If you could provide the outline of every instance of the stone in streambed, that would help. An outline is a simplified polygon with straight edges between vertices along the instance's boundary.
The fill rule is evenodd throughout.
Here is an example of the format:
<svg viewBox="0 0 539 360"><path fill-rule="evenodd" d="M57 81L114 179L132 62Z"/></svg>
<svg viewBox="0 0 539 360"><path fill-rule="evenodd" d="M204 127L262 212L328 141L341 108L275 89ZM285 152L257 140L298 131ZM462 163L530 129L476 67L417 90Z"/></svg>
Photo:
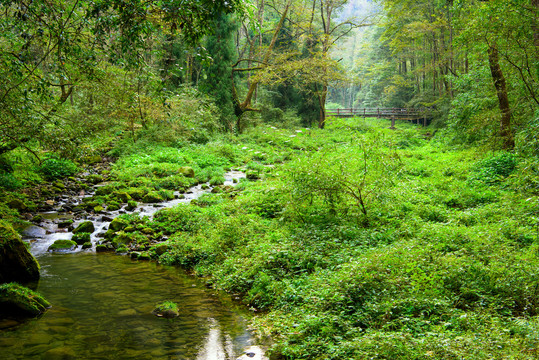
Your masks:
<svg viewBox="0 0 539 360"><path fill-rule="evenodd" d="M70 251L76 248L78 244L74 241L70 240L56 240L53 244L49 246L48 251L52 252L61 251Z"/></svg>
<svg viewBox="0 0 539 360"><path fill-rule="evenodd" d="M172 318L179 316L179 312L178 305L171 301L166 301L156 306L152 312L152 314L153 314L159 317Z"/></svg>
<svg viewBox="0 0 539 360"><path fill-rule="evenodd" d="M81 223L73 230L73 233L92 233L96 230L92 221L85 221Z"/></svg>
<svg viewBox="0 0 539 360"><path fill-rule="evenodd" d="M9 307L14 307L22 312L26 316L31 316L31 317L39 315L44 312L51 306L49 302L44 299L41 295L17 283L8 283L0 285L0 308L5 309Z"/></svg>
<svg viewBox="0 0 539 360"><path fill-rule="evenodd" d="M82 245L88 242L90 242L91 234L89 233L74 233L71 240L77 243L77 245Z"/></svg>
<svg viewBox="0 0 539 360"><path fill-rule="evenodd" d="M62 346L46 351L42 358L44 360L66 360L77 359L77 356L74 350L68 347Z"/></svg>
<svg viewBox="0 0 539 360"><path fill-rule="evenodd" d="M28 250L26 245L12 227L12 226L0 219L0 283L15 281L20 282L27 282L34 281L39 279L39 266L36 260Z"/></svg>
<svg viewBox="0 0 539 360"><path fill-rule="evenodd" d="M119 217L117 217L112 220L109 225L109 230L113 231L114 232L122 230L128 226L128 222L125 220Z"/></svg>
<svg viewBox="0 0 539 360"><path fill-rule="evenodd" d="M163 199L158 193L154 192L150 192L144 196L142 200L145 203L157 203L165 201Z"/></svg>
<svg viewBox="0 0 539 360"><path fill-rule="evenodd" d="M186 166L187 167L182 167L178 170L178 174L182 175L185 177L193 178L195 177L195 173L193 169L193 168Z"/></svg>

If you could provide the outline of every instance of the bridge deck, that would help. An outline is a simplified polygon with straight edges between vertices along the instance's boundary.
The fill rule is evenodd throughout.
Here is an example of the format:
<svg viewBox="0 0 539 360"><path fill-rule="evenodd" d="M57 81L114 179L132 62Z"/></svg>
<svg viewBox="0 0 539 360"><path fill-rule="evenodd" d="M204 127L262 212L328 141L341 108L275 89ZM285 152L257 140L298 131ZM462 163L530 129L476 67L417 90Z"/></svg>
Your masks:
<svg viewBox="0 0 539 360"><path fill-rule="evenodd" d="M350 108L348 109L344 108L342 109L327 109L325 113L329 116L340 117L352 117L356 116L365 117L374 117L395 120L395 119L415 122L424 126L427 126L432 117L431 111L427 109L417 109L395 108Z"/></svg>

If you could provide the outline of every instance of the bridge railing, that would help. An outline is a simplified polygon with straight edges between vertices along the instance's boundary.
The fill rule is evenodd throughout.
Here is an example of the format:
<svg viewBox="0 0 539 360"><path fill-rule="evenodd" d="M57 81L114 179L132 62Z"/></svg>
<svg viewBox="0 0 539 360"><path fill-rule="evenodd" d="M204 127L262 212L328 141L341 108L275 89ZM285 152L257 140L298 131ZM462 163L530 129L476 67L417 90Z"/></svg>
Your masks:
<svg viewBox="0 0 539 360"><path fill-rule="evenodd" d="M415 122L419 125L421 120L422 125L425 126L428 124L428 120L432 117L432 113L431 109L424 108L420 109L400 108L339 108L335 109L326 109L326 116L347 117L359 116L362 117L373 117L391 119L393 128L394 124L394 120L397 119Z"/></svg>

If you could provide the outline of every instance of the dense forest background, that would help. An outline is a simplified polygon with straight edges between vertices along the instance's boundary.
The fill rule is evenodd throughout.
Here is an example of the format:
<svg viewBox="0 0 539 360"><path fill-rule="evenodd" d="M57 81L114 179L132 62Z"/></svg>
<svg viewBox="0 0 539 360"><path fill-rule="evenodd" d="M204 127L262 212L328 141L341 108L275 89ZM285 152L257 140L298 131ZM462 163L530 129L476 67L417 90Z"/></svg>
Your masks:
<svg viewBox="0 0 539 360"><path fill-rule="evenodd" d="M324 0L320 1L194 2L163 1L149 2L108 0L95 2L79 1L3 1L1 7L0 154L23 148L40 160L39 149L71 157L90 151L88 138L101 138L112 129L129 132L133 140L152 137L171 142L178 134L202 142L214 131L240 132L246 127L259 121L278 123L299 120L303 125L325 127L325 107L405 107L434 109L437 126L447 128L458 142L490 142L497 146L513 149L515 140L522 150L537 152L538 58L537 1L362 1Z"/></svg>
<svg viewBox="0 0 539 360"><path fill-rule="evenodd" d="M272 338L270 354L277 359L537 359L539 352L539 28L539 0L379 0L231 0L165 0L146 2L138 0L0 0L0 226L16 240L24 227L44 225L40 211L68 212L72 225L80 220L118 214L102 237L84 231L89 246L184 268L204 279L205 285L232 293L254 312L253 327L261 338ZM328 117L328 108L427 108L433 117L427 129L403 121L390 129L388 119ZM203 186L209 191L186 205L159 210L151 220L134 212L139 203L156 204L179 197L194 186ZM224 174L233 168L246 177L226 187ZM66 209L65 197L76 199Z"/></svg>

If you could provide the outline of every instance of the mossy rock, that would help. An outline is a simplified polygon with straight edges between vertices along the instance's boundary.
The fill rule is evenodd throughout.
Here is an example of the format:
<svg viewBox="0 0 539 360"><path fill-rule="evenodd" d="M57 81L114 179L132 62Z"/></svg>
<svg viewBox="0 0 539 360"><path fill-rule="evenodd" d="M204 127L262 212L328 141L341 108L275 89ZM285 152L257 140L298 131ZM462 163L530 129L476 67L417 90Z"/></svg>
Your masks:
<svg viewBox="0 0 539 360"><path fill-rule="evenodd" d="M160 244L153 247L153 251L159 256L160 256L168 251L169 247L169 245L165 243L161 244Z"/></svg>
<svg viewBox="0 0 539 360"><path fill-rule="evenodd" d="M65 186L63 182L59 181L58 181L54 183L53 186L54 187L58 189L60 189L60 191L61 191L65 190Z"/></svg>
<svg viewBox="0 0 539 360"><path fill-rule="evenodd" d="M107 210L110 211L115 211L120 209L121 207L119 203L115 202L112 202L107 205Z"/></svg>
<svg viewBox="0 0 539 360"><path fill-rule="evenodd" d="M86 249L92 248L92 244L91 242L87 242L83 244L82 247L83 250Z"/></svg>
<svg viewBox="0 0 539 360"><path fill-rule="evenodd" d="M72 250L76 248L77 244L75 241L71 240L56 240L53 244L49 246L48 251L54 252L57 251L68 251Z"/></svg>
<svg viewBox="0 0 539 360"><path fill-rule="evenodd" d="M51 304L36 292L16 283L8 283L0 285L0 308L4 309L9 306L14 307L22 311L23 314L29 316L37 316L41 314L51 307Z"/></svg>
<svg viewBox="0 0 539 360"><path fill-rule="evenodd" d="M126 209L129 211L132 211L136 209L138 205L139 204L135 201L129 200L131 201L128 201Z"/></svg>
<svg viewBox="0 0 539 360"><path fill-rule="evenodd" d="M142 200L145 203L157 203L162 202L164 201L162 197L157 193L153 192L150 192L144 196Z"/></svg>
<svg viewBox="0 0 539 360"><path fill-rule="evenodd" d="M112 240L112 244L116 249L129 244L133 242L134 238L133 234L124 232L125 231L118 231Z"/></svg>
<svg viewBox="0 0 539 360"><path fill-rule="evenodd" d="M9 208L21 211L25 210L28 208L25 202L20 199L15 198L8 201L7 204Z"/></svg>
<svg viewBox="0 0 539 360"><path fill-rule="evenodd" d="M26 245L12 227L12 226L4 221L0 220L0 283L15 281L24 283L38 280L40 276L39 271L39 265L34 257L28 250Z"/></svg>
<svg viewBox="0 0 539 360"><path fill-rule="evenodd" d="M110 252L115 250L112 245L106 244L100 244L96 245L96 253L103 252Z"/></svg>
<svg viewBox="0 0 539 360"><path fill-rule="evenodd" d="M146 227L141 230L142 233L148 235L152 235L154 234L154 230L152 228Z"/></svg>
<svg viewBox="0 0 539 360"><path fill-rule="evenodd" d="M115 232L118 231L125 229L129 224L126 220L120 217L117 217L113 219L109 225L109 230L111 230Z"/></svg>
<svg viewBox="0 0 539 360"><path fill-rule="evenodd" d="M177 304L171 301L166 301L162 303L157 305L151 313L159 317L170 318L174 318L179 316L179 308Z"/></svg>
<svg viewBox="0 0 539 360"><path fill-rule="evenodd" d="M74 222L74 220L72 219L66 219L68 220L64 220L58 223L58 228L67 228L73 224Z"/></svg>
<svg viewBox="0 0 539 360"><path fill-rule="evenodd" d="M186 166L187 167L182 167L178 170L178 174L182 175L189 178L193 178L195 177L195 173L193 169L193 168Z"/></svg>
<svg viewBox="0 0 539 360"><path fill-rule="evenodd" d="M125 246L120 246L120 247L116 249L116 253L126 253L128 252L128 248Z"/></svg>
<svg viewBox="0 0 539 360"><path fill-rule="evenodd" d="M103 182L104 179L103 176L96 174L91 174L86 177L86 181L87 181L90 183L95 185L96 184Z"/></svg>
<svg viewBox="0 0 539 360"><path fill-rule="evenodd" d="M96 230L92 221L85 221L81 223L73 230L74 235L76 233L92 233Z"/></svg>
<svg viewBox="0 0 539 360"><path fill-rule="evenodd" d="M82 161L83 162L89 165L93 165L99 163L103 161L101 156L97 155L92 155L90 156L86 156L81 159Z"/></svg>
<svg viewBox="0 0 539 360"><path fill-rule="evenodd" d="M99 205L95 207L94 206L93 211L96 213L100 213L104 211L104 207L100 205Z"/></svg>
<svg viewBox="0 0 539 360"><path fill-rule="evenodd" d="M138 257L138 260L151 260L151 257L149 253L145 251L143 252L141 252Z"/></svg>
<svg viewBox="0 0 539 360"><path fill-rule="evenodd" d="M248 170L246 174L246 178L250 180L256 180L260 179L260 175L258 171L252 170Z"/></svg>
<svg viewBox="0 0 539 360"><path fill-rule="evenodd" d="M74 233L71 240L75 242L79 245L83 245L88 242L90 242L91 233Z"/></svg>
<svg viewBox="0 0 539 360"><path fill-rule="evenodd" d="M122 203L126 203L132 199L131 195L125 191L118 191L113 193L113 197L122 202Z"/></svg>
<svg viewBox="0 0 539 360"><path fill-rule="evenodd" d="M149 192L142 188L130 188L125 191L134 199L137 200L142 200L145 195Z"/></svg>

